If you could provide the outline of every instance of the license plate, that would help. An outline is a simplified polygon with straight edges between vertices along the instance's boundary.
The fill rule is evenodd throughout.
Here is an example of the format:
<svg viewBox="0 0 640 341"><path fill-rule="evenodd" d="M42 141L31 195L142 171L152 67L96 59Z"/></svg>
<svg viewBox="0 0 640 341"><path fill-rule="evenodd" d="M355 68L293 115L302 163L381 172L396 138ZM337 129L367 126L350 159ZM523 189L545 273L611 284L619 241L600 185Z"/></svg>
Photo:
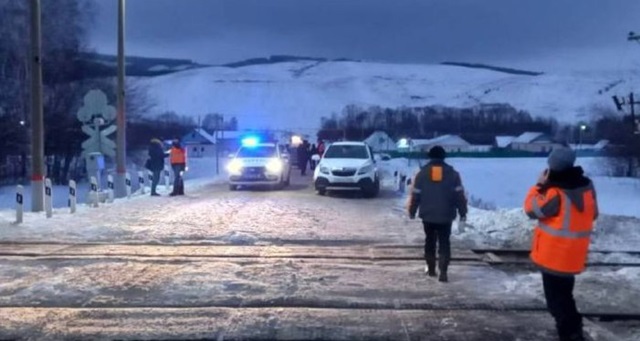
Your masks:
<svg viewBox="0 0 640 341"><path fill-rule="evenodd" d="M246 174L244 177L248 179L258 179L262 178L262 175L260 174Z"/></svg>

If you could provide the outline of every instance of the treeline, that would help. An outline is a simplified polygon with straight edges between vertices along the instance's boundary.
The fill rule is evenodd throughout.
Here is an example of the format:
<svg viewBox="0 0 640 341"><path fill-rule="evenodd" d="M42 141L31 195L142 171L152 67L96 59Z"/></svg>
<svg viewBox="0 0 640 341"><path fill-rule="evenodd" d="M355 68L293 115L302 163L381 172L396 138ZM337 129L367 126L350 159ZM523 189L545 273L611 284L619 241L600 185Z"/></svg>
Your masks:
<svg viewBox="0 0 640 341"><path fill-rule="evenodd" d="M335 114L330 117L322 118L322 125L321 138L330 138L335 137L347 139L361 140L367 137L376 130L383 130L395 138L407 137L416 138L430 138L437 135L450 134L460 135L468 141L477 144L492 144L496 135L518 135L526 131L542 132L553 135L558 127L558 123L554 119L534 118L526 111L519 110L507 104L494 104L465 108L438 106L387 108L377 106L365 107L350 105L344 108L340 115Z"/></svg>
<svg viewBox="0 0 640 341"><path fill-rule="evenodd" d="M87 34L95 20L96 9L94 2L81 0L41 0L42 28L43 105L45 134L45 155L50 166L49 173L57 183L65 182L69 177L70 164L81 154L81 144L87 137L81 130L81 122L75 117L85 94L92 89L99 89L105 92L109 98L109 103L115 103L116 80L112 78L96 78L84 59L91 52ZM28 179L31 132L30 45L30 10L28 1L0 0L0 176L7 176L6 168L19 169L19 174L9 174L10 176ZM126 92L128 117L141 116L149 107L144 95L145 90L128 81ZM20 160L21 166L7 165L8 155Z"/></svg>

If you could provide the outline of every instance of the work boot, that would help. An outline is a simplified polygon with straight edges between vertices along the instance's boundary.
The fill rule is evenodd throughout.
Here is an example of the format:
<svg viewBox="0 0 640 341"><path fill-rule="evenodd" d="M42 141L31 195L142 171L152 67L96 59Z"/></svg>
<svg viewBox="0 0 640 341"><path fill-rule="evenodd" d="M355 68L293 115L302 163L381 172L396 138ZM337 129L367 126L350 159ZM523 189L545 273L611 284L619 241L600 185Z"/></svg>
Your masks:
<svg viewBox="0 0 640 341"><path fill-rule="evenodd" d="M445 257L440 257L438 261L438 265L440 272L440 274L438 280L441 282L448 282L447 269L448 269L449 259Z"/></svg>
<svg viewBox="0 0 640 341"><path fill-rule="evenodd" d="M435 267L436 268L435 260L429 260L427 261L427 265L425 268L425 273L430 277L436 277L437 275Z"/></svg>

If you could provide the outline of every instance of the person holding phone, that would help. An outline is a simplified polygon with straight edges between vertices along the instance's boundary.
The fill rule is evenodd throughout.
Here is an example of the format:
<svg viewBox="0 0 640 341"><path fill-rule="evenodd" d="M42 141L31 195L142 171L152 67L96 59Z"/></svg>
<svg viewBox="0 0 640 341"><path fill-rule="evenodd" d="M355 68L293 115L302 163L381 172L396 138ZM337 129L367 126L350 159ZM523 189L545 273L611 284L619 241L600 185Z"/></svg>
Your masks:
<svg viewBox="0 0 640 341"><path fill-rule="evenodd" d="M577 309L573 294L576 275L584 271L588 253L590 238L595 221L598 217L598 208L595 189L591 180L585 176L582 168L574 165L576 158L575 152L567 147L557 147L550 153L547 162L549 167L540 176L536 185L529 190L524 203L524 210L529 217L538 220L534 232L530 257L542 272L543 287L548 310L556 322L556 327L560 340L580 341L585 339L583 334L582 317Z"/></svg>

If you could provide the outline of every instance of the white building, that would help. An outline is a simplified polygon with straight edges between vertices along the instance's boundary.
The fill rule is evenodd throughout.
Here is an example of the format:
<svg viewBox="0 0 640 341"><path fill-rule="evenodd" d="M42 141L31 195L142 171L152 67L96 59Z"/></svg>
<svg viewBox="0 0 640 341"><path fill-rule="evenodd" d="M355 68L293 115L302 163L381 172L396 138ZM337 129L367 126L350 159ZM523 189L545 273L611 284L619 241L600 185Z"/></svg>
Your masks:
<svg viewBox="0 0 640 341"><path fill-rule="evenodd" d="M428 152L432 147L436 146L440 146L444 148L446 152L450 153L459 152L467 152L472 150L472 145L461 137L457 135L443 135L441 136L427 140L413 140L411 145L412 151L419 151Z"/></svg>

